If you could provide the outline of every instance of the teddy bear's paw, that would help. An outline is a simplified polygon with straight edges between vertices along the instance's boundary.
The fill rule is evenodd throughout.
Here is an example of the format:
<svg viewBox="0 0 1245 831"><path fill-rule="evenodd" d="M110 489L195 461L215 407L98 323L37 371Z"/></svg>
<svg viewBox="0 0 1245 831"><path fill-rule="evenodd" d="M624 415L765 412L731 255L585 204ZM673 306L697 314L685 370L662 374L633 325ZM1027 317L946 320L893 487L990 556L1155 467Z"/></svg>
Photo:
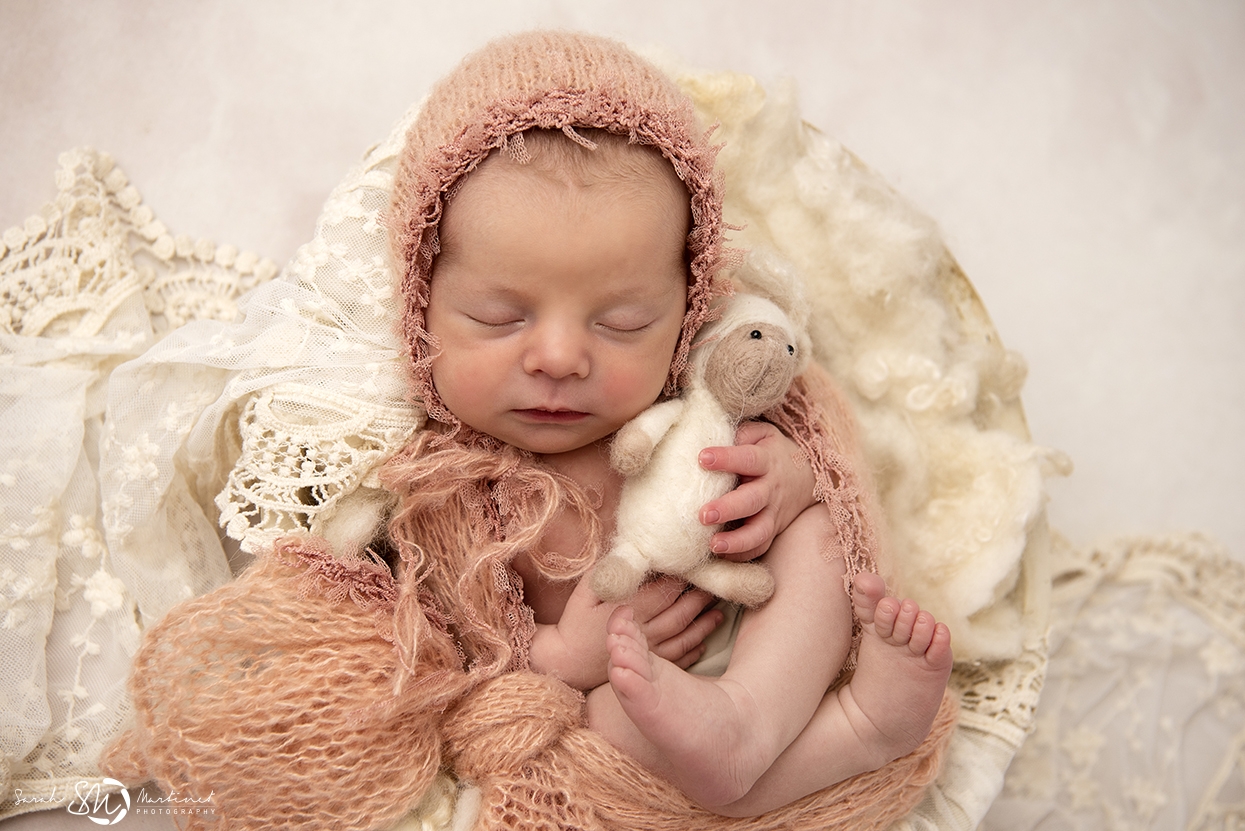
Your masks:
<svg viewBox="0 0 1245 831"><path fill-rule="evenodd" d="M775 585L773 577L768 569L757 563L737 563L713 558L689 573L686 578L692 583L718 597L750 608L758 606L768 600L773 593Z"/></svg>
<svg viewBox="0 0 1245 831"><path fill-rule="evenodd" d="M654 444L651 438L641 430L629 430L624 427L616 436L611 445L610 462L614 469L625 476L631 476L643 469L651 457L654 449Z"/></svg>
<svg viewBox="0 0 1245 831"><path fill-rule="evenodd" d="M633 596L647 573L623 557L611 554L598 561L594 567L591 578L591 586L597 597L606 602L622 602Z"/></svg>

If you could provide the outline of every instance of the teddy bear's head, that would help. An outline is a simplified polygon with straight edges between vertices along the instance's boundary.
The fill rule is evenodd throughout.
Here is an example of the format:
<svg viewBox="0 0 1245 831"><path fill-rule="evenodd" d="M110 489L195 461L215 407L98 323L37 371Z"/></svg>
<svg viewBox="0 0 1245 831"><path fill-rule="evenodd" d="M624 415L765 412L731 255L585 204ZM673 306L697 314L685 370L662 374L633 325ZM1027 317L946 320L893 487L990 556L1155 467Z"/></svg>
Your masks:
<svg viewBox="0 0 1245 831"><path fill-rule="evenodd" d="M741 420L756 417L781 402L792 381L804 365L806 356L795 326L784 312L770 300L753 295L737 295L727 300L728 304L720 319L707 326L706 336L700 340L695 360L703 366L702 382L728 413Z"/></svg>

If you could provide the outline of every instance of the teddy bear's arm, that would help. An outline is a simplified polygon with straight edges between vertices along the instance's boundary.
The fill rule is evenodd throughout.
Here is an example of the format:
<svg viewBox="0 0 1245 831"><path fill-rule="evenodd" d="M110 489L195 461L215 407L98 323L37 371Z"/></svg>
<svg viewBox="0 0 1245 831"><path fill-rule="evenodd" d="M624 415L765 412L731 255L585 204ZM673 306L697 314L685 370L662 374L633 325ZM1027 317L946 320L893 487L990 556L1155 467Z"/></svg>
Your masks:
<svg viewBox="0 0 1245 831"><path fill-rule="evenodd" d="M611 465L623 475L630 476L642 469L648 462L656 445L670 429L683 411L684 399L672 399L651 406L628 422L617 432L611 446Z"/></svg>

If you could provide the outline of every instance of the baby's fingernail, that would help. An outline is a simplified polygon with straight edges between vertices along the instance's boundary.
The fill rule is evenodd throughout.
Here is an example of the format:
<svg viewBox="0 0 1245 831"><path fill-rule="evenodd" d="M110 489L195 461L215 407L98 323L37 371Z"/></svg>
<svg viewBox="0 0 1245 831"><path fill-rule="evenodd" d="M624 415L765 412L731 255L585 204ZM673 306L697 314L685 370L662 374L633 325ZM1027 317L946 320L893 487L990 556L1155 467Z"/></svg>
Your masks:
<svg viewBox="0 0 1245 831"><path fill-rule="evenodd" d="M710 509L703 512L703 524L717 524L720 520L720 515L718 511Z"/></svg>
<svg viewBox="0 0 1245 831"><path fill-rule="evenodd" d="M699 455L699 461L701 465L707 467L713 465L716 460L715 454L708 450L704 450Z"/></svg>

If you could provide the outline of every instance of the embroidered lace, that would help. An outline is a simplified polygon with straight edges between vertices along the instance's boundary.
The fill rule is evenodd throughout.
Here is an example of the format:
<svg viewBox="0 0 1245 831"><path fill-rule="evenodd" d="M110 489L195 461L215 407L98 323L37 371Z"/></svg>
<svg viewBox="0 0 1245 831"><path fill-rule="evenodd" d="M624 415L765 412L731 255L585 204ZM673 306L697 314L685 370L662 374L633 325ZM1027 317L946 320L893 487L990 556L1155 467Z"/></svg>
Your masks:
<svg viewBox="0 0 1245 831"><path fill-rule="evenodd" d="M1176 828L1196 830L1245 828L1245 566L1212 541L1197 535L1148 538L1121 538L1078 551L1057 543L1051 655L1043 698L1036 710L1034 730L1010 767L1004 789L981 826L988 831L1084 831L1106 829L1141 831Z"/></svg>
<svg viewBox="0 0 1245 831"><path fill-rule="evenodd" d="M80 149L60 156L57 197L38 214L4 233L0 248L0 666L0 817L65 801L78 781L97 779L96 757L129 716L124 680L140 635L133 596L116 574L102 528L99 442L105 431L105 406L115 366L134 358L176 326L193 319L233 319L239 296L276 273L272 263L229 247L170 234L108 155ZM146 440L130 446L120 466L135 479L147 481L154 471ZM176 429L196 407L194 395L186 395L155 416L149 429ZM177 543L169 539L156 554Z"/></svg>

